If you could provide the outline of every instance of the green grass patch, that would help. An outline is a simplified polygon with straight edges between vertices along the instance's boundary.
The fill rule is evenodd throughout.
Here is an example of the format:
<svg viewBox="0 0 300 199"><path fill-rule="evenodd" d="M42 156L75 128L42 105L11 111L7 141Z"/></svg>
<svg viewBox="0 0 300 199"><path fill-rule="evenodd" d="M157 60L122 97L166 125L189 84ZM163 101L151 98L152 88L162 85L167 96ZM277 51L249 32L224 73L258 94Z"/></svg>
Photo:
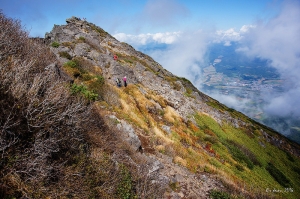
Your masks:
<svg viewBox="0 0 300 199"><path fill-rule="evenodd" d="M180 190L180 186L178 182L173 182L169 184L170 188L174 191L176 192Z"/></svg>
<svg viewBox="0 0 300 199"><path fill-rule="evenodd" d="M85 85L86 83L88 89L92 92L99 95L101 97L102 97L105 91L104 87L105 81L103 76L99 75L84 74L83 73L82 78L85 82Z"/></svg>
<svg viewBox="0 0 300 199"><path fill-rule="evenodd" d="M83 95L86 99L93 101L97 100L98 98L98 94L97 94L92 91L88 90L88 88L86 86L82 85L78 85L74 83L73 85L72 83L71 89L71 93L74 94L79 94Z"/></svg>
<svg viewBox="0 0 300 199"><path fill-rule="evenodd" d="M224 143L229 150L233 157L237 162L244 162L247 166L249 169L253 169L254 165L261 166L262 166L262 164L258 159L256 155L244 145L242 145L232 140L230 140L225 143Z"/></svg>
<svg viewBox="0 0 300 199"><path fill-rule="evenodd" d="M200 144L212 143L212 148L220 157L219 162L225 162L225 164L220 165L213 161L209 163L216 166L218 170L222 170L228 174L236 177L240 179L250 186L255 186L258 190L265 191L266 188L270 187L280 189L280 186L287 187L298 187L300 183L300 160L292 154L281 149L266 141L262 135L261 129L271 136L278 136L270 130L254 122L248 126L242 126L238 128L234 127L228 123L223 123L221 125L208 115L202 114L193 115L196 122L196 128L189 124L189 128L192 129L193 135L199 138ZM289 198L297 198L295 193L289 193ZM235 115L239 115L237 111L232 111ZM263 147L260 143L264 143ZM222 108L221 103L219 108ZM214 104L218 106L220 104Z"/></svg>
<svg viewBox="0 0 300 199"><path fill-rule="evenodd" d="M98 72L93 69L93 65L89 62L88 61L81 58L77 58L77 57L67 62L63 65L67 72L71 73L75 78L79 77L81 80L85 81L89 81L96 77L94 74L95 73L97 74Z"/></svg>
<svg viewBox="0 0 300 199"><path fill-rule="evenodd" d="M87 73L85 74L83 74L82 77L83 81L89 81L94 78L93 77L93 76Z"/></svg>
<svg viewBox="0 0 300 199"><path fill-rule="evenodd" d="M117 188L117 192L118 196L122 199L127 199L136 198L134 193L133 191L133 187L134 187L131 175L128 169L122 164L120 165L121 173L120 171L121 179L119 183Z"/></svg>
<svg viewBox="0 0 300 199"><path fill-rule="evenodd" d="M85 37L80 36L78 39L79 41L84 42L85 42Z"/></svg>
<svg viewBox="0 0 300 199"><path fill-rule="evenodd" d="M247 155L243 152L238 144L232 141L228 141L228 143L226 145L230 152L233 158L234 159L238 162L242 162L246 164L249 169L253 169L254 165L253 163Z"/></svg>
<svg viewBox="0 0 300 199"><path fill-rule="evenodd" d="M213 199L230 199L232 198L229 193L222 191L216 190L212 190L210 193L210 197Z"/></svg>
<svg viewBox="0 0 300 199"><path fill-rule="evenodd" d="M60 43L56 42L52 42L51 45L52 47L57 48L60 46Z"/></svg>
<svg viewBox="0 0 300 199"><path fill-rule="evenodd" d="M195 98L192 94L193 92L194 91L190 88L186 88L186 92L183 94L188 97Z"/></svg>
<svg viewBox="0 0 300 199"><path fill-rule="evenodd" d="M60 57L61 57L71 60L72 58L72 57L69 53L65 51L60 51L62 52L59 52Z"/></svg>
<svg viewBox="0 0 300 199"><path fill-rule="evenodd" d="M270 174L278 183L284 187L289 187L290 185L290 180L277 168L270 162L269 162L266 168L266 169Z"/></svg>
<svg viewBox="0 0 300 199"><path fill-rule="evenodd" d="M179 77L179 79L183 80L183 81L192 85L192 83L190 82L191 81L183 77Z"/></svg>
<svg viewBox="0 0 300 199"><path fill-rule="evenodd" d="M79 66L77 62L73 60L69 61L64 64L64 66L74 68L78 68Z"/></svg>
<svg viewBox="0 0 300 199"><path fill-rule="evenodd" d="M220 140L226 140L228 135L223 131L221 127L214 119L207 115L201 114L202 115L196 114L195 113L194 117L199 128L203 131L207 129L208 129L214 133Z"/></svg>

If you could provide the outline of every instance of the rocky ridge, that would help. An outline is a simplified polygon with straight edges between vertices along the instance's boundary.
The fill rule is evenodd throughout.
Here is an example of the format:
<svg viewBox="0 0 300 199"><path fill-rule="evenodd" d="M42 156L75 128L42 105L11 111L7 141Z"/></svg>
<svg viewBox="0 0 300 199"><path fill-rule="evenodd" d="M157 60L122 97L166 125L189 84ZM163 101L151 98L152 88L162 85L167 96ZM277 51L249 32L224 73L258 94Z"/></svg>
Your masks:
<svg viewBox="0 0 300 199"><path fill-rule="evenodd" d="M61 42L59 43L71 42L80 38L81 36L85 38L86 43L77 43L74 48L63 46L51 49L56 53L61 63L65 63L68 60L59 56L58 52L63 51L68 53L73 57L83 57L91 62L93 65L98 66L102 69L103 75L109 83L114 84L117 77L127 76L129 83L134 84L142 84L147 90L163 97L171 107L175 109L185 120L187 120L187 116L192 114L196 111L205 112L211 116L220 123L224 120L227 120L234 123L237 128L240 125L244 125L244 123L236 118L232 118L227 112L222 112L207 105L206 102L213 100L201 92L200 92L189 83L192 88L191 98L184 95L186 89L181 80L177 80L173 83L177 86L176 90L166 78L174 78L175 76L164 68L150 57L142 53L137 51L131 46L125 43L117 41L114 37L111 36L102 29L86 21L74 17L66 20L67 25L55 25L53 29L50 33L46 33L45 38L47 40ZM136 65L120 63L113 60L113 53L120 53L127 56L138 58L141 62L136 63ZM145 89L141 91L146 95L147 91Z"/></svg>
<svg viewBox="0 0 300 199"><path fill-rule="evenodd" d="M211 103L217 103L220 107L224 106L199 91L187 80L183 78L178 78L164 68L150 57L142 53L135 50L132 46L118 41L102 29L93 24L75 17L66 20L67 25L55 25L53 29L50 33L46 33L45 38L46 43L50 43L57 42L61 44L57 47L50 47L57 57L61 68L69 59L61 56L59 52L66 52L73 58L80 57L87 61L91 66L95 66L101 71L106 83L114 87L116 78L127 77L129 85L137 85L138 90L134 91L144 96L159 96L159 98L152 97L146 104L136 101L138 108L145 110L155 116L153 120L161 124L163 119L159 112L170 112L174 118L180 118L183 123L197 125L196 120L193 115L199 113L207 115L214 119L219 124L228 123L232 124L235 128L245 127L250 128L256 128L250 123L221 109L208 105ZM210 191L215 189L226 190L225 185L213 173L201 172L194 173L185 168L186 164L179 156L177 161L173 158L162 153L157 153L160 145L158 144L156 149L153 149L145 138L150 137L142 127L137 126L118 115L111 106L115 105L120 106L125 106L123 101L115 103L107 96L103 95L105 100L110 106L99 106L99 111L105 112L104 117L108 126L115 127L121 132L120 136L130 145L131 149L138 152L140 157L145 160L144 164L148 170L149 175L156 182L164 186L175 185L168 193L164 193L166 198L209 198ZM265 129L260 129L262 133L261 139L270 142L277 140L275 144L280 148L287 149L293 154L299 156L299 149L284 139L280 139L278 135L271 135L267 133ZM149 125L155 134L164 138L171 134L176 126L169 121L162 125L153 126ZM114 154L116 162L120 161L118 154ZM136 164L132 158L128 157L126 160ZM126 92L123 88L119 88L118 93ZM113 59L114 54L119 56L118 60ZM240 194L248 197L247 192ZM75 82L77 77L71 77Z"/></svg>

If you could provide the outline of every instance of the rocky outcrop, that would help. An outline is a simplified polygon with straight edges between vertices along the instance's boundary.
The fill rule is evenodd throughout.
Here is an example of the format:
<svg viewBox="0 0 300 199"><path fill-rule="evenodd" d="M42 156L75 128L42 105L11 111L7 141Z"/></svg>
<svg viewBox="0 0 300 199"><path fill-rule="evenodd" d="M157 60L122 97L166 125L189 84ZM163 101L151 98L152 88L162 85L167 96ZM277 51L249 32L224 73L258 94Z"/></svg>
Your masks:
<svg viewBox="0 0 300 199"><path fill-rule="evenodd" d="M207 105L206 102L212 99L193 88L194 89L189 98L186 94L186 88L187 83L179 79L175 80L174 83L167 79L171 78L176 79L176 77L169 72L147 55L137 51L129 45L118 41L107 33L102 29L92 24L78 18L74 17L67 19L67 25L57 26L56 24L50 33L46 33L45 38L53 42L56 41L62 44L57 48L53 48L53 50L57 55L58 59L62 62L68 61L57 54L62 51L69 53L73 57L82 57L90 61L92 65L98 66L102 69L103 74L107 81L114 85L115 78L122 78L126 76L129 83L133 84L140 83L146 88L161 96L166 100L168 104L176 110L185 121L187 117L195 113L195 111L204 112L210 115L221 124L224 119L234 121L237 127L240 122L236 118L232 118L229 114L221 112ZM113 54L118 53L128 57L128 59L133 57L138 61L133 64L129 63L121 63L113 59ZM85 42L80 42L80 38L85 40ZM72 40L73 44L69 44ZM192 86L190 82L188 86ZM79 41L75 44L74 41Z"/></svg>
<svg viewBox="0 0 300 199"><path fill-rule="evenodd" d="M126 121L118 119L115 115L109 115L109 118L115 121L117 129L124 133L121 135L123 136L123 140L124 140L129 143L130 146L136 151L141 150L141 142L136 134L134 128L133 129L132 125L128 124Z"/></svg>
<svg viewBox="0 0 300 199"><path fill-rule="evenodd" d="M56 54L57 58L62 65L70 59L60 56L61 51L67 53L73 58L79 57L85 60L90 65L99 69L102 73L107 85L115 85L116 78L122 79L126 75L128 84L133 84L137 85L139 92L145 96L152 95L159 96L163 102L162 104L153 99L148 99L150 103L145 104L142 108L139 103L132 99L138 108L156 117L155 120L161 121L162 117L160 114L168 109L174 111L186 125L190 122L196 124L194 117L195 113L201 112L213 118L218 124L229 123L236 128L248 126L245 121L227 111L210 105L212 103L222 106L216 101L199 91L186 79L177 77L165 69L150 57L136 50L128 44L120 42L100 28L93 24L75 17L66 20L67 24L59 26L55 25L53 29L50 33L46 33L45 39L49 44L53 42L57 42L61 45L50 48ZM213 175L205 173L200 173L194 174L184 168L184 162L180 165L181 160L179 156L177 161L165 155L157 154L149 149L153 153L145 153L142 137L146 137L143 128L134 125L134 121L129 122L118 118L110 108L106 115L109 119L114 121L113 124L120 133L121 139L125 141L133 151L139 154L145 162L139 165L131 158L126 156L128 162L135 164L140 169L145 169L148 177L155 183L165 186L172 184L176 185L165 198L208 198L209 191L217 187L220 189L225 189L220 181L216 180ZM159 124L157 128L151 128L151 123L147 121L151 129L160 128L158 131L161 137L172 134L172 129L175 128L172 124ZM271 143L276 146L283 148L286 142L263 131L262 136L266 141ZM265 147L264 141L260 141L260 147ZM119 56L118 60L113 59L115 54ZM294 155L298 152L289 149ZM117 163L118 154L114 154ZM186 144L186 149L190 146Z"/></svg>

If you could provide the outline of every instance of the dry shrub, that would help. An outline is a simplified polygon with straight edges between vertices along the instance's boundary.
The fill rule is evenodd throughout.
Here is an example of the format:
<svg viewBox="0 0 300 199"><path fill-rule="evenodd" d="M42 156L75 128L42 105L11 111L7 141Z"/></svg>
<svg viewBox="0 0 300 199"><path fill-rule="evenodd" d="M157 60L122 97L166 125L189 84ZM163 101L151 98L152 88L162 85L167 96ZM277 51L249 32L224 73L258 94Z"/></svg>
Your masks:
<svg viewBox="0 0 300 199"><path fill-rule="evenodd" d="M70 95L68 89L64 84L60 77L61 73L58 67L55 63L55 57L46 46L35 42L29 39L26 32L21 29L20 22L6 17L0 12L0 87L0 148L1 158L0 163L1 167L0 174L0 197L8 195L13 196L26 196L33 197L32 194L37 195L34 197L42 197L48 186L56 182L62 178L63 171L65 164L72 160L74 155L79 152L79 146L85 143L81 125L86 119L89 113L89 108L84 104L85 102ZM13 179L8 176L14 176L14 179L19 179L21 186L14 190L5 179Z"/></svg>
<svg viewBox="0 0 300 199"><path fill-rule="evenodd" d="M120 95L115 87L111 85L107 84L106 83L103 87L103 98L106 102L112 106L121 107L120 96Z"/></svg>
<svg viewBox="0 0 300 199"><path fill-rule="evenodd" d="M165 154L171 157L173 157L177 154L176 153L173 148L172 144L167 144L165 147Z"/></svg>
<svg viewBox="0 0 300 199"><path fill-rule="evenodd" d="M188 128L191 129L194 133L199 131L200 130L193 122L189 121L188 122Z"/></svg>
<svg viewBox="0 0 300 199"><path fill-rule="evenodd" d="M21 54L21 52L26 51L27 43L28 43L27 38L28 34L27 32L22 30L22 27L20 21L11 19L10 18L6 18L2 12L0 10L0 22L1 26L0 33L0 50L1 48L0 57L0 61L1 61L8 58L9 56L13 55L17 58L22 58L23 54ZM3 66L1 63L1 70ZM12 44L11 41L15 41Z"/></svg>
<svg viewBox="0 0 300 199"><path fill-rule="evenodd" d="M70 94L68 86L62 77L64 76L56 62L55 56L41 43L36 43L28 38L27 33L21 29L20 22L6 17L0 12L0 136L0 198L119 198L123 196L136 196L140 198L160 198L165 190L161 183L154 181L159 178L154 174L149 175L149 169L147 165L139 167L130 157L134 153L115 144L123 142L117 139L114 129L109 132L102 118L94 107L90 105L85 101ZM106 95L107 101L117 106L119 105L118 93L108 86ZM121 188L125 188L125 192L120 192Z"/></svg>

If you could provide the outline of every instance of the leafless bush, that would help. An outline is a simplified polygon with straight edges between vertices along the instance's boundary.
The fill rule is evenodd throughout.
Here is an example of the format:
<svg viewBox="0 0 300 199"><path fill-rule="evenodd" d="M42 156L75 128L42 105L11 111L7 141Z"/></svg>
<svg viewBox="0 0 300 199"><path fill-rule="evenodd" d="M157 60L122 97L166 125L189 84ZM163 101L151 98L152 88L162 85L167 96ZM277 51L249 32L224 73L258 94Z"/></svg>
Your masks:
<svg viewBox="0 0 300 199"><path fill-rule="evenodd" d="M6 18L0 10L0 22L1 26L0 33L0 50L1 48L0 57L0 61L12 55L17 56L17 55L22 56L22 55L18 53L23 52L25 47L26 49L27 37L28 33L22 30L20 21L11 19L10 18Z"/></svg>
<svg viewBox="0 0 300 199"><path fill-rule="evenodd" d="M22 30L19 21L7 18L1 13L0 14L0 98L0 153L1 157L0 164L1 169L0 174L0 179L5 179L7 175L19 176L21 180L30 184L41 184L41 182L49 183L58 180L63 167L78 152L80 144L84 143L81 124L85 121L89 113L89 108L84 104L85 102L70 95L68 90L60 76L60 71L58 67L55 63L55 56L50 52L48 48L29 39L26 32ZM11 191L4 181L0 180L0 197Z"/></svg>
<svg viewBox="0 0 300 199"><path fill-rule="evenodd" d="M6 17L0 11L0 155L0 198L10 197L43 198L50 196L54 198L69 197L113 198L120 197L120 187L128 183L132 186L131 190L125 190L124 194L131 192L141 198L160 198L163 191L156 181L157 177L148 174L148 170L129 160L132 153L121 147L115 147L116 142L123 142L116 138L117 133L112 128L109 132L97 110L89 105L84 101L70 94L67 83L63 79L62 72L56 62L56 58L42 42L36 42L28 38L28 33L22 29L20 22ZM108 102L116 106L120 106L118 93L111 87L105 87L103 91ZM107 154L98 159L92 158L90 151L98 147ZM113 159L112 153L121 154L118 160Z"/></svg>
<svg viewBox="0 0 300 199"><path fill-rule="evenodd" d="M119 107L121 106L120 98L119 94L116 90L116 88L110 85L104 85L103 90L103 99L110 104L114 106Z"/></svg>

